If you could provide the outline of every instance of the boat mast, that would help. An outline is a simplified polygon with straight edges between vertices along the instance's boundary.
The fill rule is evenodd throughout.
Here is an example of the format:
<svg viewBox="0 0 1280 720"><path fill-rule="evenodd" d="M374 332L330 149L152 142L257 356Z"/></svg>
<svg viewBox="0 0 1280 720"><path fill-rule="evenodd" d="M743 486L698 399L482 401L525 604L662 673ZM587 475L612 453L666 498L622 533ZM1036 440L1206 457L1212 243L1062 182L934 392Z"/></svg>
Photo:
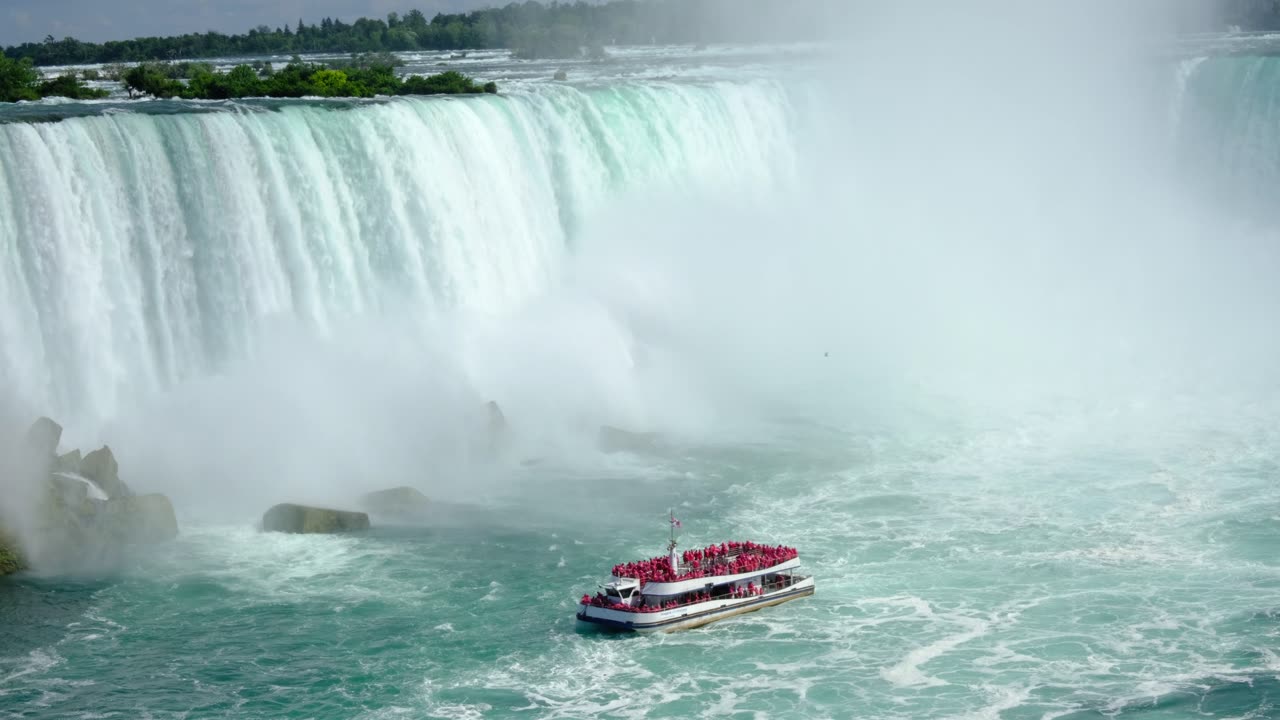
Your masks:
<svg viewBox="0 0 1280 720"><path fill-rule="evenodd" d="M674 531L677 526L678 522L674 517L673 508L669 508L669 518L670 538L668 548L672 572L678 576L679 570L678 560L675 551L677 544Z"/></svg>

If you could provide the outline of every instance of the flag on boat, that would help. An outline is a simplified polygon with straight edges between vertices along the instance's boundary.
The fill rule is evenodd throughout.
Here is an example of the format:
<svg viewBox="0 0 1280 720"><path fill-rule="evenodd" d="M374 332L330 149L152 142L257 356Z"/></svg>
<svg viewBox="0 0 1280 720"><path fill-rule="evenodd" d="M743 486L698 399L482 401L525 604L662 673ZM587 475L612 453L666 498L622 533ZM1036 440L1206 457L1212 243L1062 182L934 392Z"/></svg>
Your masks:
<svg viewBox="0 0 1280 720"><path fill-rule="evenodd" d="M673 528L678 528L682 527L681 522L677 519L672 516L670 521Z"/></svg>

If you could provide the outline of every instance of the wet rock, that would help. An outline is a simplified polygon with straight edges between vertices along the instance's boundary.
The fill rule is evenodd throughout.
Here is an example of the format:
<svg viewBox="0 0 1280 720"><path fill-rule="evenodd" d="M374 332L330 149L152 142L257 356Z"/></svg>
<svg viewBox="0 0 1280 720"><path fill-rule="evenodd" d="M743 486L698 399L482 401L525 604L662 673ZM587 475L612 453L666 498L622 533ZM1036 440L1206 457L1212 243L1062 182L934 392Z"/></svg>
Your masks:
<svg viewBox="0 0 1280 720"><path fill-rule="evenodd" d="M500 455L507 449L510 443L510 430L504 414L499 405L493 401L489 401L486 406L488 414L486 437L487 443L486 452L492 457Z"/></svg>
<svg viewBox="0 0 1280 720"><path fill-rule="evenodd" d="M657 443L660 436L656 433L640 433L623 430L612 426L602 426L598 436L597 445L601 451L608 453L626 452L644 453L657 451L658 447Z"/></svg>
<svg viewBox="0 0 1280 720"><path fill-rule="evenodd" d="M111 499L102 504L100 512L104 534L118 542L151 544L172 540L178 535L176 516L170 500L163 494L147 494Z"/></svg>
<svg viewBox="0 0 1280 720"><path fill-rule="evenodd" d="M29 429L26 436L26 444L35 459L42 461L52 461L56 456L57 449L63 430L59 424L47 417L40 417Z"/></svg>
<svg viewBox="0 0 1280 720"><path fill-rule="evenodd" d="M112 499L132 496L133 494L126 484L119 478L118 464L109 446L105 446L86 455L81 462L79 469L80 474L92 481Z"/></svg>
<svg viewBox="0 0 1280 720"><path fill-rule="evenodd" d="M86 480L60 474L49 476L48 483L48 491L51 500L61 507L65 507L78 509L84 508L85 512L92 513L94 508L87 504L90 499L90 483Z"/></svg>
<svg viewBox="0 0 1280 720"><path fill-rule="evenodd" d="M369 513L396 518L422 518L431 508L431 503L427 496L414 488L403 486L394 488L367 493L361 499L361 504Z"/></svg>
<svg viewBox="0 0 1280 720"><path fill-rule="evenodd" d="M271 532L300 533L334 533L350 531L367 530L370 526L368 515L363 512L344 511L286 503L274 506L265 513L263 519L263 530Z"/></svg>
<svg viewBox="0 0 1280 720"><path fill-rule="evenodd" d="M27 447L44 459L43 464L24 473L23 483L28 504L22 508L23 553L11 536L0 535L0 569L28 564L39 569L56 572L102 567L124 560L131 545L157 543L174 538L178 533L175 512L168 498L159 494L136 496L119 477L119 467L111 449L106 446L83 457L78 449L59 456L55 454L61 435L61 428L49 418L40 418L27 434Z"/></svg>
<svg viewBox="0 0 1280 720"><path fill-rule="evenodd" d="M555 71L554 80L559 81L567 81L567 72L562 69Z"/></svg>
<svg viewBox="0 0 1280 720"><path fill-rule="evenodd" d="M486 405L489 423L489 430L491 434L500 434L507 432L507 422L504 414L497 402L493 401L489 401Z"/></svg>
<svg viewBox="0 0 1280 720"><path fill-rule="evenodd" d="M90 498L88 484L80 479L59 475L47 477L28 530L33 544L32 562L39 568L59 570L71 569L100 560L104 554L112 548L107 548L98 515L102 502Z"/></svg>
<svg viewBox="0 0 1280 720"><path fill-rule="evenodd" d="M82 456L79 449L75 449L57 457L54 461L52 471L56 473L79 473L82 460Z"/></svg>

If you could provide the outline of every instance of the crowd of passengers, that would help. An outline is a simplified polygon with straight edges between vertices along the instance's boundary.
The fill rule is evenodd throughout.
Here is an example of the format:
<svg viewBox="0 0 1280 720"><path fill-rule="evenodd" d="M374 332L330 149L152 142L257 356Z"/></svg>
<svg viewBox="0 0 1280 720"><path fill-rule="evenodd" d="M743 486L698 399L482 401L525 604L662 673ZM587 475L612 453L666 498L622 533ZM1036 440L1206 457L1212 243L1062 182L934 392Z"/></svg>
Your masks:
<svg viewBox="0 0 1280 720"><path fill-rule="evenodd" d="M706 592L691 593L683 595L676 599L657 604L647 604L643 598L638 606L633 606L615 601L598 592L594 597L584 594L579 604L627 612L644 613L657 612L709 601L713 599L713 595ZM759 586L749 582L744 588L733 588L726 594L714 596L714 599L739 598L761 595L767 590L764 585ZM787 579L779 575L774 585L781 587L786 584Z"/></svg>
<svg viewBox="0 0 1280 720"><path fill-rule="evenodd" d="M669 558L661 557L616 565L612 574L616 577L638 578L642 583L655 582L676 582L695 578L746 573L768 568L799 556L796 549L784 546L767 546L748 541L743 542L731 541L702 549L686 550L682 555L683 567L688 567L688 571L678 574L673 572Z"/></svg>

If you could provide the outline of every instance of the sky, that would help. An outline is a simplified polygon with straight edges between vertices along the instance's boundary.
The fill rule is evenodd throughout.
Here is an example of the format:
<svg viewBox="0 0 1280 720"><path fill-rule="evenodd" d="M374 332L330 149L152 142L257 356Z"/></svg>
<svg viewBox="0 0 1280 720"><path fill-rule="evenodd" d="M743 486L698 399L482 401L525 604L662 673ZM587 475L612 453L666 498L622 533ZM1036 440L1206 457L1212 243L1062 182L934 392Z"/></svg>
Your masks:
<svg viewBox="0 0 1280 720"><path fill-rule="evenodd" d="M506 5L506 0L0 0L0 46L39 41L49 34L58 39L68 36L87 41L119 40L147 36L163 36L211 30L240 33L261 24L273 27L296 24L299 18L309 23L328 17L350 20L361 17L384 17L389 13L419 9L429 17L438 13Z"/></svg>

